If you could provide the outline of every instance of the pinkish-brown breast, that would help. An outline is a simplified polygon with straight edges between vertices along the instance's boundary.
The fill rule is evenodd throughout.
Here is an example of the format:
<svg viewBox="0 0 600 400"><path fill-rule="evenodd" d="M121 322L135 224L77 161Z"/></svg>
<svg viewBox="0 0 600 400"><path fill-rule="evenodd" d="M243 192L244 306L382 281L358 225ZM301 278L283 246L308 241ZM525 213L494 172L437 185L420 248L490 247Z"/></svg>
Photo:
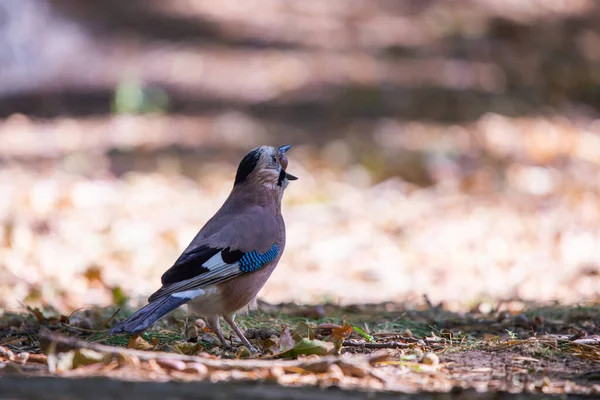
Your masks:
<svg viewBox="0 0 600 400"><path fill-rule="evenodd" d="M245 307L253 300L264 285L277 265L279 260L282 255L285 248L285 226L282 215L278 215L278 236L275 243L279 246L280 251L276 259L259 270L239 276L229 281L224 282L218 285L218 288L223 300L223 308L224 314L232 313Z"/></svg>

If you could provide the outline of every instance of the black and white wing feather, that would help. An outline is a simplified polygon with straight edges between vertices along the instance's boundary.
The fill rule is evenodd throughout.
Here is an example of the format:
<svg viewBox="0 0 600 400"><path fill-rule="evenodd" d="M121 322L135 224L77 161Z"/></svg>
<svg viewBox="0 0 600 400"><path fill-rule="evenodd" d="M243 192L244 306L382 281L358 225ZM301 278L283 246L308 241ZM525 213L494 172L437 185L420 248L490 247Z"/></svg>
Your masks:
<svg viewBox="0 0 600 400"><path fill-rule="evenodd" d="M171 268L164 273L161 279L163 286L148 299L150 303L111 329L111 333L127 332L132 333L140 332L148 328L157 320L192 299L205 294L205 290L210 286L223 282L240 275L258 270L276 258L280 250L278 245L274 244L265 252L261 253L256 250L245 252L229 249L217 249L206 246L199 246L183 253Z"/></svg>

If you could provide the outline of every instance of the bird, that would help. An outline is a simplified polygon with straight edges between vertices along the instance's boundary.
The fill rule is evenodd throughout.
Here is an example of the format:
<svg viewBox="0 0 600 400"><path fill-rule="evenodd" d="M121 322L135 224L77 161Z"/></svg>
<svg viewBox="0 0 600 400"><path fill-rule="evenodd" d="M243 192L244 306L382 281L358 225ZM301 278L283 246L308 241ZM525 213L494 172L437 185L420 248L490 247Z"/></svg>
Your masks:
<svg viewBox="0 0 600 400"><path fill-rule="evenodd" d="M148 304L111 328L110 334L124 333L137 334L149 328L158 320L177 308L187 303L195 314L202 316L225 348L230 348L220 328L220 318L227 322L243 344L251 351L257 352L234 321L236 313L244 311L256 303L256 296L266 282L277 265L284 251L286 240L285 222L280 210L283 194L289 182L299 178L287 172L288 162L286 155L291 146L285 145L277 148L270 146L260 146L249 151L239 163L232 190L218 211L209 219L174 263L161 277L162 286L148 298Z"/></svg>

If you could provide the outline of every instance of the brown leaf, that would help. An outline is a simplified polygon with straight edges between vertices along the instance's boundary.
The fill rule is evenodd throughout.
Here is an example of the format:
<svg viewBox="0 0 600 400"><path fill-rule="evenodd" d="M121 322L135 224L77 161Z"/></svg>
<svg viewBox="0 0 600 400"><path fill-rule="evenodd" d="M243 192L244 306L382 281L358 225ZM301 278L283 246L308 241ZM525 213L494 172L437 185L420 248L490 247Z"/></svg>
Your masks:
<svg viewBox="0 0 600 400"><path fill-rule="evenodd" d="M47 362L47 355L45 354L30 354L28 360L28 362L33 363L46 364Z"/></svg>
<svg viewBox="0 0 600 400"><path fill-rule="evenodd" d="M369 374L367 369L368 365L363 366L347 362L339 362L338 365L342 371L344 375L360 378L363 378Z"/></svg>
<svg viewBox="0 0 600 400"><path fill-rule="evenodd" d="M13 356L14 358L14 352L6 347L4 346L0 346L0 357L11 359Z"/></svg>
<svg viewBox="0 0 600 400"><path fill-rule="evenodd" d="M278 381L281 377L285 375L285 370L281 367L275 367L269 368L269 369L267 373L266 380L271 381Z"/></svg>
<svg viewBox="0 0 600 400"><path fill-rule="evenodd" d="M151 344L144 339L140 336L139 335L135 335L130 338L130 339L127 347L132 349L141 350L145 350L145 351L154 349L156 346L155 344Z"/></svg>
<svg viewBox="0 0 600 400"><path fill-rule="evenodd" d="M48 317L46 321L46 325L51 329L55 329L60 327L62 324L62 323L59 318L55 317Z"/></svg>
<svg viewBox="0 0 600 400"><path fill-rule="evenodd" d="M185 367L184 372L198 375L201 377L203 377L208 374L208 369L205 365L200 363L193 362L192 363L188 363Z"/></svg>
<svg viewBox="0 0 600 400"><path fill-rule="evenodd" d="M32 308L28 306L27 308L30 313L32 313L40 325L41 324L45 324L47 321L42 312L37 308Z"/></svg>
<svg viewBox="0 0 600 400"><path fill-rule="evenodd" d="M344 340L350 336L354 330L350 323L340 327L336 327L332 328L332 334L326 338L326 340L333 343L335 351L335 354L339 354L343 345Z"/></svg>
<svg viewBox="0 0 600 400"><path fill-rule="evenodd" d="M158 358L156 361L159 366L165 369L169 370L173 370L182 371L186 369L186 365L184 361L180 360L176 360L167 358Z"/></svg>
<svg viewBox="0 0 600 400"><path fill-rule="evenodd" d="M280 355L294 348L296 341L293 336L289 328L285 328L281 333L280 337L276 337L274 336L266 340L265 343L266 350L272 353L272 355Z"/></svg>
<svg viewBox="0 0 600 400"><path fill-rule="evenodd" d="M146 367L150 370L157 373L164 373L165 371L158 363L156 359L149 359L145 364Z"/></svg>
<svg viewBox="0 0 600 400"><path fill-rule="evenodd" d="M169 346L172 351L180 354L189 355L193 355L197 353L201 348L199 344L186 341L177 341Z"/></svg>
<svg viewBox="0 0 600 400"><path fill-rule="evenodd" d="M188 325L186 324L185 328L184 326L183 338L188 341L192 340L196 340L198 338L199 334L198 328L194 325Z"/></svg>
<svg viewBox="0 0 600 400"><path fill-rule="evenodd" d="M279 351L282 352L286 351L294 347L296 342L295 341L289 329L284 329L280 337Z"/></svg>
<svg viewBox="0 0 600 400"><path fill-rule="evenodd" d="M378 350L370 355L369 358L368 362L371 366L375 366L379 363L381 363L387 361L392 357L392 353L388 350Z"/></svg>
<svg viewBox="0 0 600 400"><path fill-rule="evenodd" d="M349 324L347 324L341 327L336 327L332 329L332 333L331 336L336 338L340 338L343 339L349 337L351 333L352 335L353 329L353 327Z"/></svg>
<svg viewBox="0 0 600 400"><path fill-rule="evenodd" d="M30 355L30 353L26 352L22 352L17 354L12 358L12 360L21 364L25 364L28 360Z"/></svg>
<svg viewBox="0 0 600 400"><path fill-rule="evenodd" d="M314 329L306 323L304 322L299 322L296 326L293 331L293 337L296 342L304 338L310 339L314 339L315 335Z"/></svg>
<svg viewBox="0 0 600 400"><path fill-rule="evenodd" d="M104 287L105 285L103 280L101 267L97 265L90 265L87 269L83 274L91 288L92 287Z"/></svg>
<svg viewBox="0 0 600 400"><path fill-rule="evenodd" d="M440 362L439 357L437 354L430 352L431 353L426 353L423 357L421 361L423 364L432 365L438 365Z"/></svg>
<svg viewBox="0 0 600 400"><path fill-rule="evenodd" d="M72 368L76 368L89 365L100 363L108 363L111 357L101 353L93 350L87 349L82 349L75 350L73 355L72 362L73 363Z"/></svg>
<svg viewBox="0 0 600 400"><path fill-rule="evenodd" d="M340 385L342 381L344 378L344 373L342 369L336 364L331 364L328 369L326 378L325 379L325 383L328 385Z"/></svg>
<svg viewBox="0 0 600 400"><path fill-rule="evenodd" d="M75 355L75 351L71 350L72 351L57 353L50 353L47 359L49 371L52 373L66 371L73 369L73 360Z"/></svg>
<svg viewBox="0 0 600 400"><path fill-rule="evenodd" d="M244 346L240 346L236 354L236 359L247 359L251 357L252 356L252 352L246 347Z"/></svg>
<svg viewBox="0 0 600 400"><path fill-rule="evenodd" d="M324 337L328 336L332 334L334 328L342 328L342 326L337 324L329 323L324 323L319 325L318 325L316 329L316 335L319 336Z"/></svg>

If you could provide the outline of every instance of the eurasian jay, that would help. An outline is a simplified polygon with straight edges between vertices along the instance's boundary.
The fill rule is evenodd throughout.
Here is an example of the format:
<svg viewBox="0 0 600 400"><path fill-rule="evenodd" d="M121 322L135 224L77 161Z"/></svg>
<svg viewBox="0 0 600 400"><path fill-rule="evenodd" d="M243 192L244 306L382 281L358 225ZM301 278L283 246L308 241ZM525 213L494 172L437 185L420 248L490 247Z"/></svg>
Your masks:
<svg viewBox="0 0 600 400"><path fill-rule="evenodd" d="M281 211L281 199L289 181L298 179L286 172L288 161L285 154L292 146L287 145L277 148L264 146L253 149L240 161L232 191L217 213L207 222L172 266L161 276L162 287L149 297L148 304L112 328L110 333L138 333L147 329L156 321L185 303L189 303L193 312L204 317L223 345L229 347L220 329L220 316L224 318L245 346L253 351L254 349L234 320L236 312L246 309L266 282L276 266L285 248L285 226Z"/></svg>

